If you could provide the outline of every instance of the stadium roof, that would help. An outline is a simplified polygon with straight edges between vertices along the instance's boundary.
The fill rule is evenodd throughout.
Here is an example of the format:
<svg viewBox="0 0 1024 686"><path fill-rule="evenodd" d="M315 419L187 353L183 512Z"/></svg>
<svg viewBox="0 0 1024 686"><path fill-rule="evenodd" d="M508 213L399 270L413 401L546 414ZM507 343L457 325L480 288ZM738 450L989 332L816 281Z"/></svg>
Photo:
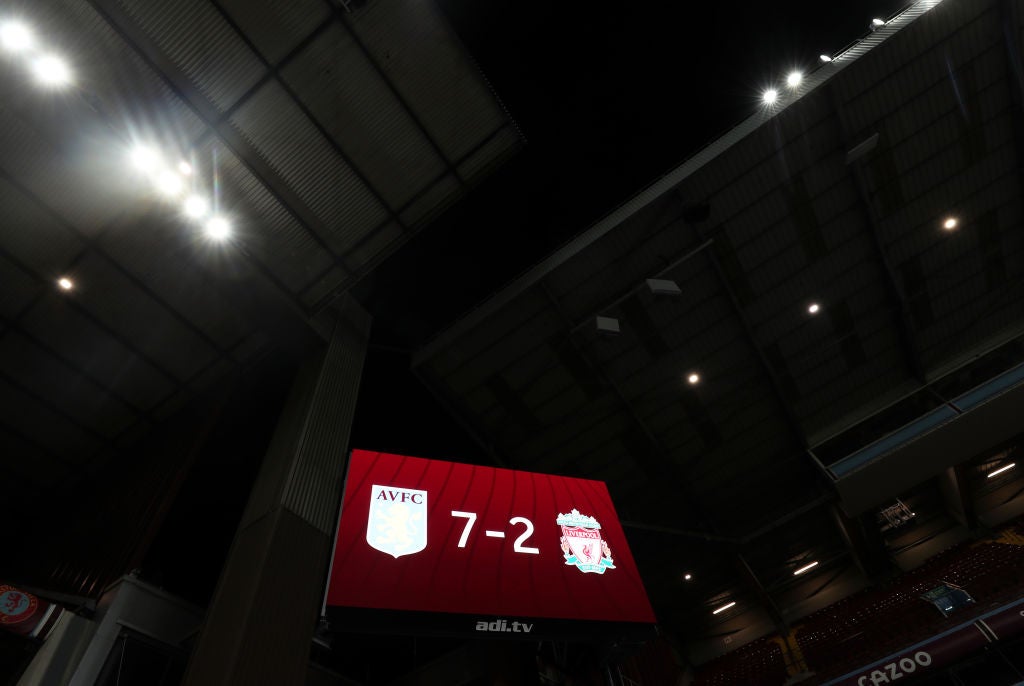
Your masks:
<svg viewBox="0 0 1024 686"><path fill-rule="evenodd" d="M983 523L992 524L1021 512L1020 482L1011 469L1002 480L985 478L1015 451L1014 402L1024 348L1021 344L1021 161L1024 157L1020 39L1021 15L1017 2L917 2L805 78L794 92L779 83L777 99L501 290L418 352L413 369L501 465L604 479L633 533L639 561L663 618L689 637L694 659L705 659L845 596L895 565L911 567ZM881 509L903 498L913 519L883 533ZM794 570L817 559L815 572L794 576ZM716 615L711 610L733 600L736 606Z"/></svg>

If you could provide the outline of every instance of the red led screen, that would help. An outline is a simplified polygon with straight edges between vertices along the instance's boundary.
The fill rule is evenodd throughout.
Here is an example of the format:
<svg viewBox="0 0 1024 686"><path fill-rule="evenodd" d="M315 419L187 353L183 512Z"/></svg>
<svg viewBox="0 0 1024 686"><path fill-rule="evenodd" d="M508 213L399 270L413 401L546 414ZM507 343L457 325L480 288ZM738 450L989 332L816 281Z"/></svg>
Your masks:
<svg viewBox="0 0 1024 686"><path fill-rule="evenodd" d="M351 454L326 601L329 608L353 608L474 615L465 625L469 630L519 633L534 625L484 620L500 617L652 624L656 621L604 482L356 450Z"/></svg>

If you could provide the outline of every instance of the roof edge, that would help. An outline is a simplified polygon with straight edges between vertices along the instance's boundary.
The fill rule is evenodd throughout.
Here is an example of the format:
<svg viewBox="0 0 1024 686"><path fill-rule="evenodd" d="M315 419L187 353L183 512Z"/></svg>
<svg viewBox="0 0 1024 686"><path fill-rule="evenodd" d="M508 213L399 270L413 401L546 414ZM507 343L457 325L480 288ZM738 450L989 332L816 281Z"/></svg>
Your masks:
<svg viewBox="0 0 1024 686"><path fill-rule="evenodd" d="M454 340L479 325L487 318L570 259L685 180L715 158L743 140L763 125L824 84L869 52L939 4L943 0L916 0L891 18L882 26L850 44L828 62L821 64L805 78L803 86L795 95L780 99L780 103L770 109L761 108L678 166L668 172L613 210L590 228L571 239L544 259L515 278L502 289L470 310L447 328L437 333L412 355L411 367L416 368Z"/></svg>

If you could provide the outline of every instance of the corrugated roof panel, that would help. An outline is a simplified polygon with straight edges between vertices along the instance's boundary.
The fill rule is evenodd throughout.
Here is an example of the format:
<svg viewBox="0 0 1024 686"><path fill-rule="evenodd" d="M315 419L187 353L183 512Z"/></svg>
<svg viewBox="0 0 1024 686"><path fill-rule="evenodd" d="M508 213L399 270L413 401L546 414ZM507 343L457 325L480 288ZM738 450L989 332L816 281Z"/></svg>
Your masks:
<svg viewBox="0 0 1024 686"><path fill-rule="evenodd" d="M416 0L376 0L351 15L351 25L374 59L421 121L449 161L457 160L505 122L507 118L476 66L470 61L457 37L434 5ZM417 36L419 40L409 40L408 36Z"/></svg>
<svg viewBox="0 0 1024 686"><path fill-rule="evenodd" d="M210 246L204 242L197 241L196 230L176 216L168 216L170 209L161 208L141 221L113 227L101 237L101 247L128 271L160 295L168 305L176 310L217 342L220 347L227 348L238 342L248 331L251 325L242 317L239 309L222 294L216 279L197 264L197 251L209 250ZM230 261L242 258L228 254L219 256L217 268L232 271ZM181 279L182 270L190 270L192 279Z"/></svg>
<svg viewBox="0 0 1024 686"><path fill-rule="evenodd" d="M131 281L98 257L89 254L76 268L76 275L82 284L73 296L113 330L117 331L150 356L159 361L180 379L187 379L216 356L216 352L196 334L187 328L156 302L133 285Z"/></svg>
<svg viewBox="0 0 1024 686"><path fill-rule="evenodd" d="M83 248L83 243L60 223L4 180L0 178L0 205L3 209L4 248L12 253L19 260L35 271L35 275L41 278L58 274ZM9 160L5 158L0 165L6 165Z"/></svg>
<svg viewBox="0 0 1024 686"><path fill-rule="evenodd" d="M401 207L430 180L441 175L446 166L394 93L378 75L350 34L341 24L335 24L320 36L283 70L282 76L339 145L354 165L392 208Z"/></svg>
<svg viewBox="0 0 1024 686"><path fill-rule="evenodd" d="M146 409L152 407L174 389L171 380L116 340L105 333L94 323L66 303L62 295L54 294L39 302L23 317L22 324L26 330L68 360L96 378L105 379L109 387L134 405Z"/></svg>
<svg viewBox="0 0 1024 686"><path fill-rule="evenodd" d="M0 423L17 429L39 441L43 448L66 462L78 465L87 464L91 456L95 454L102 444L95 438L58 413L44 406L27 394L0 378L0 407L4 407L4 415Z"/></svg>
<svg viewBox="0 0 1024 686"><path fill-rule="evenodd" d="M32 275L27 273L0 255L0 316L13 319L31 302L35 299L44 286Z"/></svg>
<svg viewBox="0 0 1024 686"><path fill-rule="evenodd" d="M207 0L179 0L175 2L152 2L148 0L117 0L127 13L171 60L188 76L202 94L222 111L230 107L259 80L264 70L257 56L251 52L242 39Z"/></svg>
<svg viewBox="0 0 1024 686"><path fill-rule="evenodd" d="M218 144L215 145L224 203L238 227L238 239L253 256L280 280L289 289L296 293L307 287L334 263L334 259L295 218L233 154ZM214 147L202 150L202 156L208 159Z"/></svg>
<svg viewBox="0 0 1024 686"><path fill-rule="evenodd" d="M331 15L330 6L321 0L290 0L284 3L273 0L218 0L220 5L251 41L269 63L276 64L302 40Z"/></svg>
<svg viewBox="0 0 1024 686"><path fill-rule="evenodd" d="M83 426L107 438L114 438L137 419L136 413L105 390L56 358L51 356L20 334L9 332L0 338L0 373L32 389Z"/></svg>
<svg viewBox="0 0 1024 686"><path fill-rule="evenodd" d="M326 226L329 234L321 237L337 253L344 253L360 239L383 222L387 214L368 189L330 146L279 85L270 81L254 95L232 116L231 121L278 172Z"/></svg>

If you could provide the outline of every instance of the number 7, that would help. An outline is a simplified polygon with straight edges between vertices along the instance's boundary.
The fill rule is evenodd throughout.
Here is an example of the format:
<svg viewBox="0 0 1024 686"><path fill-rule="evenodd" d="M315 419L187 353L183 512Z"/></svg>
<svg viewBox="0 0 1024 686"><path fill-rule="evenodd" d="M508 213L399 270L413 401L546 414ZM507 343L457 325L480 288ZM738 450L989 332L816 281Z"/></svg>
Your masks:
<svg viewBox="0 0 1024 686"><path fill-rule="evenodd" d="M458 547L462 548L466 547L467 540L472 527L477 518L477 513L458 511L453 510L451 513L453 517L463 517L468 520L459 540Z"/></svg>

